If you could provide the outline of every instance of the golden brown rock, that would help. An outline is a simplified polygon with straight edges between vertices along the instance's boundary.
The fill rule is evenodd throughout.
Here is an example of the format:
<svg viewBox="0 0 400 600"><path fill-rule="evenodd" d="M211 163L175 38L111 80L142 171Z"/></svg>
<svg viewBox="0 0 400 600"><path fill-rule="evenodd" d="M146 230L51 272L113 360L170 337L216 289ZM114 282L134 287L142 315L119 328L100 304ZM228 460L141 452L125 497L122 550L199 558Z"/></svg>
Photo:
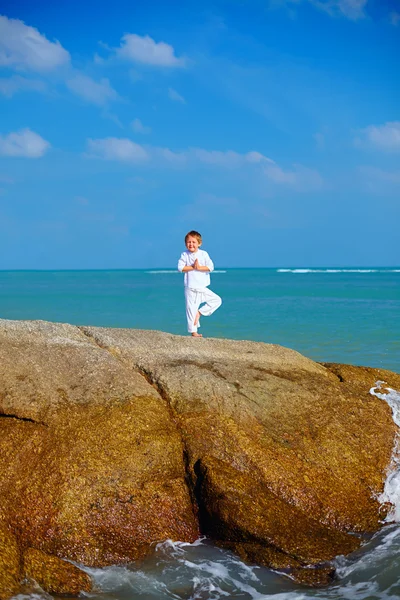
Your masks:
<svg viewBox="0 0 400 600"><path fill-rule="evenodd" d="M317 364L291 350L273 345L225 340L187 338L151 331L105 329L43 323L0 321L0 410L8 416L0 420L0 499L10 523L19 531L19 543L25 548L33 546L47 553L93 566L124 562L144 556L156 542L169 538L193 541L200 530L222 545L231 547L251 561L290 570L299 581L321 583L330 577L331 567L325 563L337 554L348 553L360 545L363 534L378 529L385 512L377 501L391 457L396 430L388 404L368 393L376 373L363 368ZM397 381L395 374L387 383L395 387Z"/></svg>
<svg viewBox="0 0 400 600"><path fill-rule="evenodd" d="M86 573L70 563L56 557L48 555L38 550L31 548L24 553L23 572L26 578L35 580L43 590L51 594L59 594L78 595L81 591L89 592L93 586L90 578Z"/></svg>
<svg viewBox="0 0 400 600"><path fill-rule="evenodd" d="M0 517L0 600L6 600L12 596L18 591L20 578L20 554L15 537Z"/></svg>
<svg viewBox="0 0 400 600"><path fill-rule="evenodd" d="M229 539L234 541L251 543L257 540L258 545L274 547L303 564L318 564L334 558L339 553L347 554L359 547L358 538L323 525L297 507L280 498L264 485L247 474L241 473L226 464L211 457L206 457L196 468L198 478L203 521L205 532L221 540Z"/></svg>
<svg viewBox="0 0 400 600"><path fill-rule="evenodd" d="M201 529L218 542L248 543L247 550L254 544L253 560L257 560L257 548L272 544L279 550L304 564L324 562L338 553L350 552L362 543L362 534L379 529L385 511L375 498L382 490L387 466L390 461L396 430L388 405L369 394L369 388L363 380L359 386L346 386L336 374L293 351L273 345L210 339L193 340L154 332L83 328L101 347L118 346L120 359L126 364L139 369L170 403L186 447L189 473L200 507L199 514ZM304 580L329 578L329 569L308 569ZM265 563L265 554L259 553L259 562ZM281 524L281 529L275 526L275 518ZM295 576L301 580L298 569Z"/></svg>
<svg viewBox="0 0 400 600"><path fill-rule="evenodd" d="M390 387L400 390L400 375L390 371L383 369L334 363L320 363L337 376L341 382L347 386L352 386L352 389L357 388L361 394L367 395L370 388L375 386L375 384L379 381L386 383Z"/></svg>
<svg viewBox="0 0 400 600"><path fill-rule="evenodd" d="M75 327L40 323L23 324L3 322L0 349L1 369L0 409L5 415L0 420L0 499L10 523L19 533L19 543L23 548L36 547L47 553L91 565L102 565L131 561L146 554L155 543L169 538L192 541L198 537L199 531L186 481L182 441L167 404L139 373L125 367L111 354L95 345Z"/></svg>

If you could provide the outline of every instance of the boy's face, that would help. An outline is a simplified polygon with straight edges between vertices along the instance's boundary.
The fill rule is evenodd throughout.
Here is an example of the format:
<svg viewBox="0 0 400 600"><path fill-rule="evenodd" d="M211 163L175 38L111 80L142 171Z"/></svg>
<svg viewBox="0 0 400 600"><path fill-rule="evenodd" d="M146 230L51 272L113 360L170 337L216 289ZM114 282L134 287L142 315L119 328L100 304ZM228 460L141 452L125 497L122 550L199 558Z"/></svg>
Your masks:
<svg viewBox="0 0 400 600"><path fill-rule="evenodd" d="M189 251L189 252L193 253L197 252L198 248L201 246L201 242L199 242L197 238L193 236L188 236L188 237L186 241L186 246Z"/></svg>

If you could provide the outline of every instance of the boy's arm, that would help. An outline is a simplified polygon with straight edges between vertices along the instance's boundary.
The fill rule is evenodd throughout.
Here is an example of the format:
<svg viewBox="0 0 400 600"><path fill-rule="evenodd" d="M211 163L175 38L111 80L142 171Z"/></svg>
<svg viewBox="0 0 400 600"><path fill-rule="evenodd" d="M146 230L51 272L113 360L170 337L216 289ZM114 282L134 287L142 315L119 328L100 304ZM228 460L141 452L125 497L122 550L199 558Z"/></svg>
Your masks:
<svg viewBox="0 0 400 600"><path fill-rule="evenodd" d="M192 268L194 267L187 265L187 258L185 253L182 253L180 258L178 262L178 271L182 272L186 272L194 269Z"/></svg>
<svg viewBox="0 0 400 600"><path fill-rule="evenodd" d="M186 273L184 272L192 271L195 269L194 265L188 265L187 262L187 255L183 252L178 262L178 271Z"/></svg>
<svg viewBox="0 0 400 600"><path fill-rule="evenodd" d="M205 263L204 267L200 267L199 271L200 270L212 272L214 270L214 266L213 262L208 254L208 253L205 252L204 263L205 261Z"/></svg>

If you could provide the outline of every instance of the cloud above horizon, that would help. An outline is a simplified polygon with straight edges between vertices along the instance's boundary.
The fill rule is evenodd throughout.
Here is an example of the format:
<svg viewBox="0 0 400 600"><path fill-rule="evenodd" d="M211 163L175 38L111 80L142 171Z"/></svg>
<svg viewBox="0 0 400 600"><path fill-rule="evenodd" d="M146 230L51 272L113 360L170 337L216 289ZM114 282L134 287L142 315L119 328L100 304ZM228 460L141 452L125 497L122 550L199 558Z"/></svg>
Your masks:
<svg viewBox="0 0 400 600"><path fill-rule="evenodd" d="M51 146L49 142L45 140L38 134L28 128L27 128L14 132L12 132L6 135L0 135L0 155L12 157L38 158L42 157Z"/></svg>
<svg viewBox="0 0 400 600"><path fill-rule="evenodd" d="M118 161L130 163L134 163L146 161L149 159L149 154L142 146L126 138L120 138L108 137L110 138L96 139L87 139L87 145L88 151L87 156L94 158L100 158L106 160Z"/></svg>
<svg viewBox="0 0 400 600"><path fill-rule="evenodd" d="M14 19L10 19L5 16L0 16L0 66L13 68L23 71L47 72L66 65L70 64L70 55L68 51L64 49L58 41L51 42L35 28L27 25L22 20Z"/></svg>
<svg viewBox="0 0 400 600"><path fill-rule="evenodd" d="M121 58L137 63L161 67L167 67L171 68L175 67L184 67L187 62L185 58L178 58L175 54L175 50L171 45L164 42L157 42L147 35L144 36L128 33L121 37L121 46L116 49L116 55Z"/></svg>
<svg viewBox="0 0 400 600"><path fill-rule="evenodd" d="M170 87L168 90L168 95L171 100L182 104L186 104L186 102L185 98L174 89Z"/></svg>
<svg viewBox="0 0 400 600"><path fill-rule="evenodd" d="M275 7L280 6L284 6L291 8L298 5L304 1L308 2L309 4L333 17L343 16L351 20L358 20L366 17L365 9L368 2L368 0L271 0L271 5Z"/></svg>
<svg viewBox="0 0 400 600"><path fill-rule="evenodd" d="M359 147L370 148L391 152L400 151L400 121L395 121L391 122L387 122L382 125L372 125L360 130L354 140L355 145Z"/></svg>
<svg viewBox="0 0 400 600"><path fill-rule="evenodd" d="M383 169L378 167L362 165L358 167L357 171L360 178L365 189L370 192L382 195L382 193L394 193L398 195L400 188L400 169L394 170Z"/></svg>
<svg viewBox="0 0 400 600"><path fill-rule="evenodd" d="M397 27L399 25L400 21L400 12L394 11L392 12L391 12L389 16L390 22L393 26Z"/></svg>
<svg viewBox="0 0 400 600"><path fill-rule="evenodd" d="M63 48L58 41L51 42L35 28L26 25L23 21L0 16L0 67L8 68L18 72L34 72L44 76L48 76L47 80L29 78L15 73L9 77L1 77L0 82L0 94L10 98L17 92L28 91L44 92L49 89L49 85L55 86L62 81L69 91L90 103L102 107L106 106L110 101L119 99L119 95L112 87L107 78L101 78L100 81L96 81L79 70L73 69L69 52ZM57 69L58 81L48 77ZM60 77L59 68L64 67Z"/></svg>
<svg viewBox="0 0 400 600"><path fill-rule="evenodd" d="M66 80L66 85L70 91L90 103L100 106L105 106L110 101L117 100L119 96L116 91L112 88L108 79L103 78L98 82L95 81L90 77L82 73L77 72L74 76Z"/></svg>
<svg viewBox="0 0 400 600"><path fill-rule="evenodd" d="M41 93L46 92L47 86L45 82L41 80L37 79L32 79L24 77L17 75L12 75L14 76L0 78L0 94L1 94L9 98L13 97L17 92L26 91L35 91Z"/></svg>
<svg viewBox="0 0 400 600"><path fill-rule="evenodd" d="M106 138L102 139L88 139L86 157L135 164L143 164L174 167L195 167L201 165L235 171L246 167L255 169L260 176L271 183L282 186L287 186L298 191L309 191L319 189L323 186L323 180L318 171L298 164L293 165L293 169L284 169L273 160L256 151L241 153L232 150L222 151L191 147L183 151L176 152L168 148L148 145L142 146L126 138Z"/></svg>
<svg viewBox="0 0 400 600"><path fill-rule="evenodd" d="M139 118L135 118L131 123L131 126L134 132L146 135L151 133L152 129L151 127L147 126L145 126Z"/></svg>

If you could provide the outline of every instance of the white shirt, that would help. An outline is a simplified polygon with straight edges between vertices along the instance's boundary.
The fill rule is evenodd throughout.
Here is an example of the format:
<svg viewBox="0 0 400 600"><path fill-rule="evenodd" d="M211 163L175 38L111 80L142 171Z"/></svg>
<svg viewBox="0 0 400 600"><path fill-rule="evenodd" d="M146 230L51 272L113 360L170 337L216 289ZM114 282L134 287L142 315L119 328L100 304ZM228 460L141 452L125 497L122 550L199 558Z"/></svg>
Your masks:
<svg viewBox="0 0 400 600"><path fill-rule="evenodd" d="M196 270L190 271L184 273L184 286L196 290L200 290L210 285L210 272L214 270L214 264L206 251L199 249L196 253L191 253L187 250L182 253L178 263L178 269L181 273L185 266L192 266L197 258L200 266L207 266L210 271L200 271Z"/></svg>

